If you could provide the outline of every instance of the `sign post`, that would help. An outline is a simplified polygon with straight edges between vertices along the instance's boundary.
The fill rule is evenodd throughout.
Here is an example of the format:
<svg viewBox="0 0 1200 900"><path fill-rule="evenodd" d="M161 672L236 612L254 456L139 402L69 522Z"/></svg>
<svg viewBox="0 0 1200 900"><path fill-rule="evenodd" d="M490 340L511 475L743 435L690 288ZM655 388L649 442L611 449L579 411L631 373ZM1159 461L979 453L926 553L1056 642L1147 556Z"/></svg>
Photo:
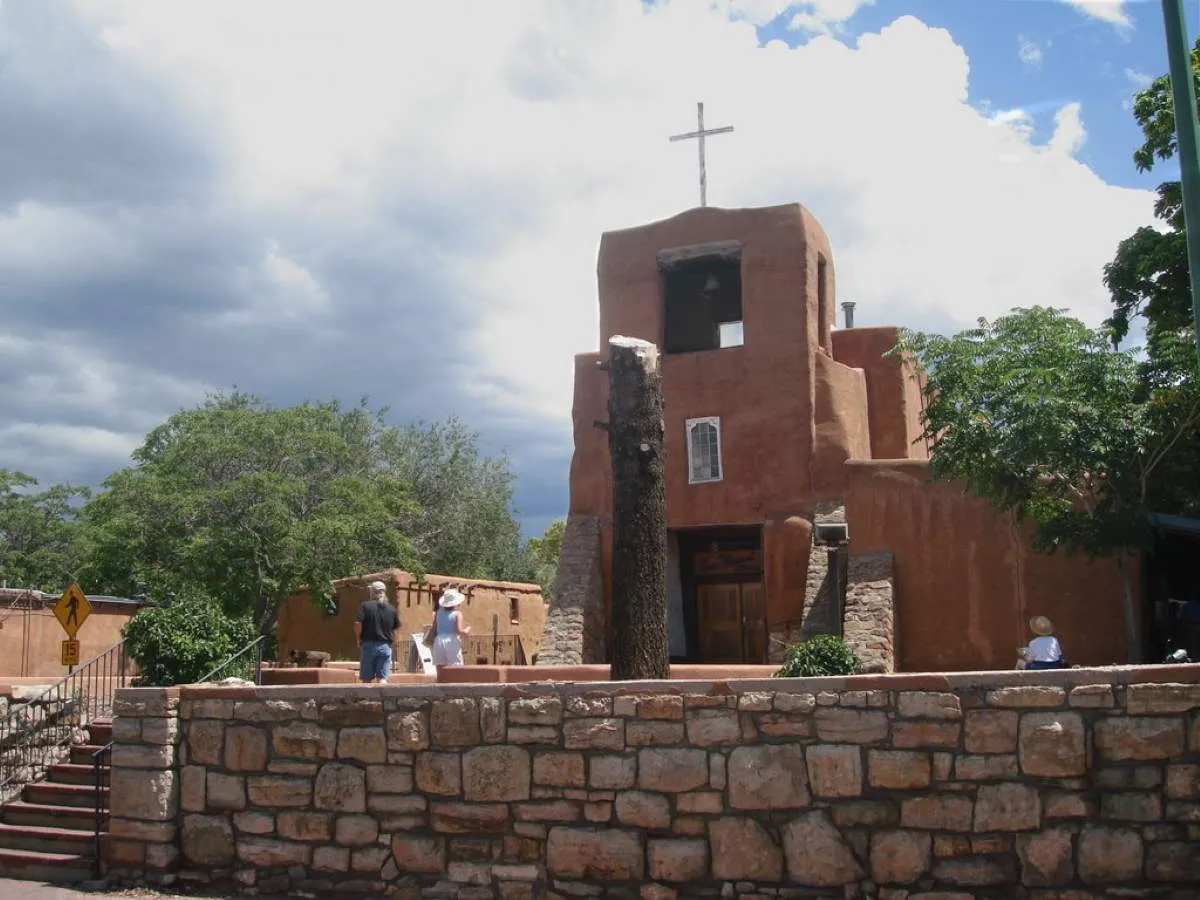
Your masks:
<svg viewBox="0 0 1200 900"><path fill-rule="evenodd" d="M62 642L62 664L68 666L70 672L79 662L79 643L76 639L78 630L91 613L91 605L86 596L76 583L72 581L53 608L54 614L68 635L68 640Z"/></svg>

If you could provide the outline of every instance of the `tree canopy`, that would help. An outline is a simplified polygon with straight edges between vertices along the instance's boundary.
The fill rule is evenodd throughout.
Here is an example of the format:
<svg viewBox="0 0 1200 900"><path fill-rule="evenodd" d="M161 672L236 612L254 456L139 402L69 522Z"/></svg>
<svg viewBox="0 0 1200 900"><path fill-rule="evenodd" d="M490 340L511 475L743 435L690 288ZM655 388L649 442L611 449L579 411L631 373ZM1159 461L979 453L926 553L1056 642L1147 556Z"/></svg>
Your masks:
<svg viewBox="0 0 1200 900"><path fill-rule="evenodd" d="M419 574L435 571L467 577L533 580L539 563L523 543L511 503L513 477L506 458L489 458L480 451L477 436L456 419L432 425L391 426L364 401L348 409L334 401L273 408L251 394L214 394L197 408L182 410L151 431L132 457L133 465L111 474L84 507L78 524L61 518L62 527L78 527L82 551L72 565L85 589L132 596L144 590L152 599L175 595L216 600L230 617L250 616L260 630L270 631L278 604L303 585L317 603L327 602L331 579L395 566Z"/></svg>
<svg viewBox="0 0 1200 900"><path fill-rule="evenodd" d="M962 481L970 492L989 500L997 510L1032 524L1034 549L1118 558L1149 544L1151 512L1179 511L1171 474L1184 444L1200 424L1200 401L1193 381L1148 388L1136 354L1113 347L1108 329L1093 329L1053 308L1025 308L950 337L905 332L896 352L911 354L926 369L924 435L931 443L931 469L935 477ZM1138 652L1129 587L1126 579L1127 624L1132 654Z"/></svg>
<svg viewBox="0 0 1200 900"><path fill-rule="evenodd" d="M61 592L80 566L84 551L81 531L76 512L78 503L88 496L88 490L61 484L37 491L38 480L22 472L0 469L0 575L10 586L37 589L52 593Z"/></svg>
<svg viewBox="0 0 1200 900"><path fill-rule="evenodd" d="M152 591L199 592L219 600L230 614L250 613L261 628L271 621L278 603L305 584L318 600L326 596L331 578L388 565L419 567L403 525L414 509L406 481L379 464L377 447L384 425L364 404L344 410L335 402L273 409L248 394L213 395L199 408L181 411L150 432L133 455L134 466L112 474L84 512L91 544L85 575L93 582L126 594L142 581Z"/></svg>
<svg viewBox="0 0 1200 900"><path fill-rule="evenodd" d="M1168 378L1181 364L1188 373L1194 369L1196 350L1193 341L1193 320L1180 181L1165 181L1158 187L1155 214L1166 226L1165 231L1145 225L1120 244L1113 260L1104 269L1104 280L1112 295L1114 310L1107 323L1116 342L1125 339L1136 317L1144 319L1147 341L1147 377ZM1157 163L1172 159L1177 151L1174 109L1169 75L1162 75L1134 97L1133 112L1145 140L1132 156L1138 171L1151 171ZM1191 52L1192 73L1200 93L1200 38Z"/></svg>

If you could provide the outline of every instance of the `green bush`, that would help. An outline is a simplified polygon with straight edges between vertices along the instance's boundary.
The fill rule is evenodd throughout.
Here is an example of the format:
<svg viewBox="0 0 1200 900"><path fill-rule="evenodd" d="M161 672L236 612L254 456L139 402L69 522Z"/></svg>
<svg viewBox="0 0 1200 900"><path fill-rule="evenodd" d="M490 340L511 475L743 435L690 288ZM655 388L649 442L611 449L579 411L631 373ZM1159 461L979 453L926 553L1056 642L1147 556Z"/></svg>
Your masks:
<svg viewBox="0 0 1200 900"><path fill-rule="evenodd" d="M169 606L146 608L133 617L122 630L128 652L142 673L136 683L145 686L166 686L194 683L255 638L255 630L249 618L234 619L227 616L217 604L203 598L178 598Z"/></svg>
<svg viewBox="0 0 1200 900"><path fill-rule="evenodd" d="M861 661L842 639L833 635L819 635L791 647L783 666L774 677L807 677L853 675L861 672Z"/></svg>

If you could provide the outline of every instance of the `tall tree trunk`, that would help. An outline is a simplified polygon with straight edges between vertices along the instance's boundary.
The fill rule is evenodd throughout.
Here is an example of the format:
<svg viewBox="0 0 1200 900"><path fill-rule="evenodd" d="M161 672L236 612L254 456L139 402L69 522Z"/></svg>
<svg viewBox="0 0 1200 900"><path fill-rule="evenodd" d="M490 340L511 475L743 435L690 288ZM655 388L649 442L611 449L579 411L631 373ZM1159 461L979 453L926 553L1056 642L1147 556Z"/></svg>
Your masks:
<svg viewBox="0 0 1200 900"><path fill-rule="evenodd" d="M1137 664L1143 662L1143 654L1137 613L1134 604L1130 573L1131 563L1131 556L1127 554L1120 554L1117 559L1122 581L1124 622L1128 657L1128 663Z"/></svg>
<svg viewBox="0 0 1200 900"><path fill-rule="evenodd" d="M611 679L615 680L669 679L666 583L667 545L665 507L664 420L662 384L657 347L649 342L617 336L610 339L609 376L610 380L608 436L613 478L612 629Z"/></svg>

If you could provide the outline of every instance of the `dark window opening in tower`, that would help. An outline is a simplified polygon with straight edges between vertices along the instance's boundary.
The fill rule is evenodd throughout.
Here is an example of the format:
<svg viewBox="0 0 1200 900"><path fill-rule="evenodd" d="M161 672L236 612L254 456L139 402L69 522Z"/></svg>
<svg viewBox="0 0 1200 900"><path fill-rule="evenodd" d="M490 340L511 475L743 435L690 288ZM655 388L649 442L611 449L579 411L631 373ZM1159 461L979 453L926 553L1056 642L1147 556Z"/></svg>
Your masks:
<svg viewBox="0 0 1200 900"><path fill-rule="evenodd" d="M706 255L660 263L660 277L664 307L664 326L663 345L665 353L679 353L741 346L743 342L743 321L741 286L741 250L714 255Z"/></svg>

